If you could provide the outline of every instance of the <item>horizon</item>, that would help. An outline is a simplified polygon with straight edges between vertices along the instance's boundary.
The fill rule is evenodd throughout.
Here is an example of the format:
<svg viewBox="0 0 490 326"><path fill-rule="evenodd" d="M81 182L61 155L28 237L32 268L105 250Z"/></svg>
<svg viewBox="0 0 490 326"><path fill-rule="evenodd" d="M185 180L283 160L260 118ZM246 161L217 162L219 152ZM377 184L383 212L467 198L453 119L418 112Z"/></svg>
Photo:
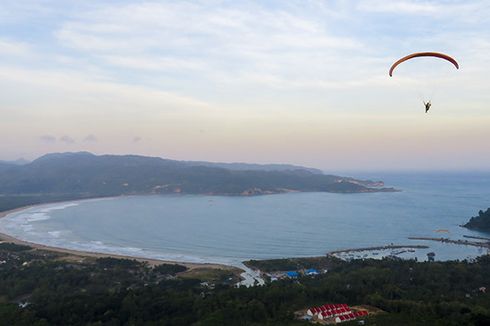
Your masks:
<svg viewBox="0 0 490 326"><path fill-rule="evenodd" d="M482 169L467 169L463 170L457 169L389 169L340 169L334 170L325 169L321 167L297 164L289 162L278 162L274 161L268 162L240 161L206 161L197 159L195 160L182 160L166 156L159 156L143 155L131 153L123 153L119 154L111 153L97 153L86 151L75 151L73 152L51 152L42 154L29 160L21 157L11 160L0 160L0 162L15 164L19 161L24 162L17 165L24 165L29 164L38 159L47 155L56 154L80 154L85 153L97 156L137 156L183 162L201 162L221 164L240 164L263 165L289 165L301 168L308 168L320 170L325 174L335 174L347 176L360 176L371 173L375 173L388 175L395 174L406 174L419 173L424 174L428 173L433 174L460 174L473 174L471 173L483 174L490 173L490 168ZM346 175L350 173L354 175Z"/></svg>
<svg viewBox="0 0 490 326"><path fill-rule="evenodd" d="M490 6L484 1L329 1L254 2L201 1L176 3L147 1L98 2L68 3L52 0L44 3L7 1L0 5L0 84L1 88L0 160L32 159L45 153L86 151L119 155L125 153L193 161L295 164L330 171L487 171L490 157L487 77L490 73L490 62L485 55L490 48ZM419 51L437 51L453 55L462 67L458 71L446 63L421 59L397 69L392 79L387 75L391 64L404 55ZM438 86L430 92L433 106L429 114L424 114L420 93L432 77Z"/></svg>

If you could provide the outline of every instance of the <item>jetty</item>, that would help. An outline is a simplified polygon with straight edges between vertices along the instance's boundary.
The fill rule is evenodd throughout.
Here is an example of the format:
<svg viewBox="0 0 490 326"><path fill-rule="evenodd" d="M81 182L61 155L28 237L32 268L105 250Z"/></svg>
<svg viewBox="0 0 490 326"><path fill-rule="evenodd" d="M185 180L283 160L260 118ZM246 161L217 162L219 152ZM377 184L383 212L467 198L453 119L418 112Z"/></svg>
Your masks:
<svg viewBox="0 0 490 326"><path fill-rule="evenodd" d="M461 245L465 245L478 247L483 248L490 248L490 243L488 242L482 242L466 240L454 240L447 238L439 237L441 238L427 237L408 237L408 239L413 240L435 241L439 242L446 243Z"/></svg>
<svg viewBox="0 0 490 326"><path fill-rule="evenodd" d="M429 246L423 245L386 245L384 246L367 247L359 248L355 248L338 250L329 252L326 254L327 256L344 253L354 252L371 251L381 250L400 249L425 249L429 248Z"/></svg>
<svg viewBox="0 0 490 326"><path fill-rule="evenodd" d="M463 237L473 239L483 240L486 241L490 241L490 238L475 236L463 235Z"/></svg>

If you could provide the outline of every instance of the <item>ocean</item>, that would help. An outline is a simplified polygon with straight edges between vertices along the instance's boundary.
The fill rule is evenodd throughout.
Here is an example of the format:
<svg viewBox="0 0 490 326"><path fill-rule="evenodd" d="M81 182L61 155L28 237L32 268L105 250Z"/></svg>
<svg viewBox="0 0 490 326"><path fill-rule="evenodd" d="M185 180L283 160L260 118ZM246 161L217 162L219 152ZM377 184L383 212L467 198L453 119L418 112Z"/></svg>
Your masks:
<svg viewBox="0 0 490 326"><path fill-rule="evenodd" d="M392 186L402 191L390 193L335 194L331 193L293 193L248 197L189 195L167 195L135 196L78 201L69 203L41 205L13 213L0 220L0 232L31 242L69 249L189 262L205 262L222 263L240 266L242 261L250 259L319 256L335 250L393 244L400 245L428 245L428 249L399 253L400 257L427 260L427 252L434 252L436 260L468 259L487 253L486 249L431 241L409 240L410 236L460 238L464 235L490 237L488 234L468 230L459 226L480 210L490 206L490 173L415 173L359 173L354 176L385 181L386 186ZM368 252L369 257L380 257L387 253ZM346 258L360 258L357 254Z"/></svg>

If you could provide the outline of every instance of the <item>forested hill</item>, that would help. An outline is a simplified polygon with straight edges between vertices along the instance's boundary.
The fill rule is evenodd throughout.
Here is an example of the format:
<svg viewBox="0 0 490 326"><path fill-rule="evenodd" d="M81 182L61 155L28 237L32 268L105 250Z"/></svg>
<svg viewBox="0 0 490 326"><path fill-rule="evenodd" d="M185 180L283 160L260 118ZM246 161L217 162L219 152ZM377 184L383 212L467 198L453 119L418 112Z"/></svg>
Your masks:
<svg viewBox="0 0 490 326"><path fill-rule="evenodd" d="M239 163L220 163L214 162L192 161L188 161L186 162L182 162L190 166L196 166L217 167L226 169L231 170L237 170L260 171L284 171L299 170L306 171L317 174L323 174L322 170L300 166L285 164L261 164Z"/></svg>
<svg viewBox="0 0 490 326"><path fill-rule="evenodd" d="M253 195L294 191L312 191L350 193L384 191L394 191L390 188L370 188L371 182L318 173L307 168L271 170L269 166L261 171L256 164L251 170L246 170L246 164L240 166L244 169L227 169L220 167L214 167L211 162L208 166L202 166L202 162L195 166L190 162L184 162L153 157L130 155L103 155L99 156L86 152L77 153L59 153L45 155L27 165L0 164L0 195L53 194L87 197L139 194L172 193L236 195Z"/></svg>
<svg viewBox="0 0 490 326"><path fill-rule="evenodd" d="M484 212L481 210L479 211L478 216L473 217L464 225L463 226L470 229L479 230L481 231L490 232L490 208L489 208Z"/></svg>

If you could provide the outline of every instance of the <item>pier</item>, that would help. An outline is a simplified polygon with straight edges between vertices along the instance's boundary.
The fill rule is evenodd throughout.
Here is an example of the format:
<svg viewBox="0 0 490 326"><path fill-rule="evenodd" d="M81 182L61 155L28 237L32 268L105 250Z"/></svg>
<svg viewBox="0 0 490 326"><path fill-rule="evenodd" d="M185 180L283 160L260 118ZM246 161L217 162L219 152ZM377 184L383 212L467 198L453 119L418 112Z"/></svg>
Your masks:
<svg viewBox="0 0 490 326"><path fill-rule="evenodd" d="M490 241L490 238L475 236L463 235L463 237L473 239L483 240L486 241Z"/></svg>
<svg viewBox="0 0 490 326"><path fill-rule="evenodd" d="M333 255L337 254L353 252L372 251L380 250L399 249L425 249L429 248L429 246L423 245L387 245L385 246L366 247L362 248L355 248L339 250L328 252L327 255Z"/></svg>
<svg viewBox="0 0 490 326"><path fill-rule="evenodd" d="M408 237L408 239L413 240L435 241L446 243L461 245L465 245L478 247L485 248L490 248L490 243L488 242L482 242L466 240L454 240L447 238L439 237L441 238L427 237Z"/></svg>

